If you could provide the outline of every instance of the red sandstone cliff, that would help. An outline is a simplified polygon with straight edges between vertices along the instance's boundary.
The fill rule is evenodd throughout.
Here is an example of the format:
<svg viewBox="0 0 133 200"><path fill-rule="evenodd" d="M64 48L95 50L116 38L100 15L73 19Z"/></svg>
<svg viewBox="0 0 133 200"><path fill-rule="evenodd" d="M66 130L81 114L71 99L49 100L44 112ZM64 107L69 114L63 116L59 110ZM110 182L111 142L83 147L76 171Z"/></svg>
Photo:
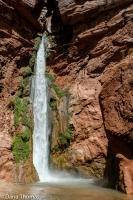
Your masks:
<svg viewBox="0 0 133 200"><path fill-rule="evenodd" d="M43 7L43 4L40 5L38 1L26 1L4 0L5 1L0 0L0 179L5 179L9 181L13 181L13 172L14 168L12 150L12 138L16 133L14 125L14 120L13 111L7 105L9 99L15 97L19 89L20 82L17 78L22 75L21 68L28 65L30 57L31 57L32 49L34 43L33 39L36 37L38 30L39 32L42 28L40 21L41 12Z"/></svg>
<svg viewBox="0 0 133 200"><path fill-rule="evenodd" d="M68 161L66 158L66 153L54 153L53 158L55 165L68 168L75 167L81 174L85 169L85 173L97 177L103 175L108 178L110 186L129 193L133 193L133 151L132 134L133 124L132 115L133 107L132 100L133 90L132 86L133 60L133 5L131 0L123 1L119 0L107 1L65 0L57 0L53 12L53 16L51 22L51 32L55 34L57 45L48 61L49 66L48 71L56 75L56 83L62 88L69 88L71 95L69 102L69 109L74 112L69 122L73 126L72 133L72 137L70 142L71 150L67 151ZM61 163L61 158L64 159L66 163L64 164ZM55 16L58 16L58 20L55 22Z"/></svg>
<svg viewBox="0 0 133 200"><path fill-rule="evenodd" d="M64 130L63 126L67 126L65 121L68 117L68 113L72 113L68 121L72 128L70 143L70 148L64 149L58 149L51 153L53 161L56 167L72 169L73 168L80 173L95 177L107 177L110 186L128 193L133 193L133 148L132 135L133 123L132 86L132 74L133 68L132 64L133 56L133 9L132 0L87 0L50 0L44 1L38 0L30 1L22 0L18 2L14 0L0 0L0 62L0 104L1 108L0 119L0 178L12 181L13 159L11 151L12 145L12 136L14 133L13 118L13 114L12 110L8 108L6 103L8 98L15 95L18 90L19 84L16 77L22 74L20 68L28 65L33 45L33 39L46 21L48 31L54 36L55 45L50 50L51 54L47 60L47 71L54 74L56 78L56 83L61 89L69 88L70 94L68 101L65 96L57 104L57 109L54 113L55 122L53 122L54 132L52 140L53 147L59 143L59 132ZM43 17L46 13L46 18Z"/></svg>

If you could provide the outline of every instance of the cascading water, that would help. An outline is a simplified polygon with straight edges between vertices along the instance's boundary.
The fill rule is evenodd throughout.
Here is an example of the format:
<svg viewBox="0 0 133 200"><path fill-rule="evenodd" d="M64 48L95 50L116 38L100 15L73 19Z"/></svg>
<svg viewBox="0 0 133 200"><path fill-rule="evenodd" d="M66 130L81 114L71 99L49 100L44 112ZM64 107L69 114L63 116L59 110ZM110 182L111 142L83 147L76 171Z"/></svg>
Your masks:
<svg viewBox="0 0 133 200"><path fill-rule="evenodd" d="M49 174L48 166L49 152L49 135L51 131L50 129L48 117L48 105L47 84L47 80L45 77L45 70L46 66L45 55L45 34L43 34L42 40L38 50L37 55L34 72L36 73L32 79L31 99L33 104L34 118L34 122L33 143L33 162L36 169L38 173L40 181L42 182L46 180L48 178Z"/></svg>
<svg viewBox="0 0 133 200"><path fill-rule="evenodd" d="M45 45L46 41L45 34L43 34L42 40L37 53L36 61L34 69L35 74L32 79L31 98L33 104L34 120L33 144L33 162L39 176L40 182L57 182L61 183L74 182L80 181L81 182L86 182L87 179L77 178L67 174L65 174L62 172L58 172L50 171L49 168L49 136L51 132L51 129L49 121L49 113L47 85L47 80L45 77L45 70L46 66L45 55ZM91 180L88 181L91 182Z"/></svg>

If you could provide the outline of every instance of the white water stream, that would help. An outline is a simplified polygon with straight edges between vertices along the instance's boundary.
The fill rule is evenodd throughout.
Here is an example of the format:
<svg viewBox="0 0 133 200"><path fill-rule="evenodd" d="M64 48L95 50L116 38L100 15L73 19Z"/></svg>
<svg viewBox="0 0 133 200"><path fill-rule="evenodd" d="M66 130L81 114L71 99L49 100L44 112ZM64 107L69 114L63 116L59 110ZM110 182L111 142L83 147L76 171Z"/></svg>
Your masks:
<svg viewBox="0 0 133 200"><path fill-rule="evenodd" d="M40 181L43 182L48 178L49 174L48 166L49 152L49 135L51 131L49 124L48 117L48 106L47 85L47 80L45 77L46 62L45 59L45 33L42 38L42 40L38 50L37 55L34 72L35 72L33 79L32 77L32 82L31 97L33 104L34 118L34 122L33 143L33 162L36 169L38 173Z"/></svg>
<svg viewBox="0 0 133 200"><path fill-rule="evenodd" d="M49 111L48 113L49 108L48 99L47 80L45 76L46 63L45 56L45 45L46 41L45 34L43 34L42 40L37 53L36 61L34 69L34 73L35 73L32 79L31 98L33 104L34 120L33 144L33 162L39 176L40 182L61 183L77 182L92 182L91 178L90 180L80 178L80 177L76 178L70 175L66 174L62 172L52 171L49 170L49 136L51 132L51 127L49 121Z"/></svg>

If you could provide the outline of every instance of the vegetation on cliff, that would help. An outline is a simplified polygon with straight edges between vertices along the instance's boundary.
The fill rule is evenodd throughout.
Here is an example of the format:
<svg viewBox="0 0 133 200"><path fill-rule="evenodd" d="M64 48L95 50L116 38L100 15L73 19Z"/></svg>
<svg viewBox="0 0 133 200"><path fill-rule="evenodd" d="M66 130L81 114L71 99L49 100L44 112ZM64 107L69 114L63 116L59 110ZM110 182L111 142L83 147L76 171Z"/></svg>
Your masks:
<svg viewBox="0 0 133 200"><path fill-rule="evenodd" d="M71 119L73 113L68 111L69 109L69 100L71 96L69 89L62 90L56 83L56 79L54 75L55 74L48 73L47 71L46 76L49 81L50 93L49 104L51 108L52 124L53 129L52 127L51 145L50 150L51 148L51 161L55 166L57 168L62 168L68 165L69 163L69 150L71 149L70 144L72 136L72 131L73 127L70 123L70 119Z"/></svg>
<svg viewBox="0 0 133 200"><path fill-rule="evenodd" d="M46 72L46 74L45 74L48 79L50 80L51 84L51 86L54 90L55 91L58 98L59 99L60 99L64 96L66 96L70 95L69 90L68 88L64 90L61 90L61 87L60 89L56 83L55 84L55 79L54 74L53 74Z"/></svg>
<svg viewBox="0 0 133 200"><path fill-rule="evenodd" d="M12 152L15 158L15 162L18 163L23 160L25 163L29 155L29 141L31 133L30 129L27 129L21 133L13 139L13 148Z"/></svg>
<svg viewBox="0 0 133 200"><path fill-rule="evenodd" d="M14 160L17 164L21 161L26 162L29 156L30 150L29 148L30 144L30 140L32 135L33 129L33 117L31 105L29 99L30 92L31 76L33 73L34 67L37 51L38 50L41 39L41 34L39 37L35 38L35 44L34 44L32 56L29 62L29 66L21 68L21 76L17 77L17 78L19 82L19 90L17 93L16 97L8 99L8 103L7 101L8 107L9 107L13 110L14 118L14 122L15 132L13 140L13 143L12 152L14 156Z"/></svg>
<svg viewBox="0 0 133 200"><path fill-rule="evenodd" d="M41 40L42 34L39 34L39 36L35 38L35 43L33 49L32 56L29 61L29 67L31 68L32 72L34 71L34 67L36 59L37 53L37 51L39 47Z"/></svg>

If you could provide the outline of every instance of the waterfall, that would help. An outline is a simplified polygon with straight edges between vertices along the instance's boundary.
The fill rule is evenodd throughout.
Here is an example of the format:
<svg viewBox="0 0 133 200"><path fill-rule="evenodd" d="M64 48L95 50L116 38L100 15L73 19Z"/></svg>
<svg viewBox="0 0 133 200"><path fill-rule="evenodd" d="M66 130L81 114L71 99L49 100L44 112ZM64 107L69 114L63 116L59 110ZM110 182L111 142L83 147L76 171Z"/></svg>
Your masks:
<svg viewBox="0 0 133 200"><path fill-rule="evenodd" d="M46 180L48 178L49 174L48 166L49 156L49 135L51 131L50 129L48 117L48 103L47 84L47 80L45 77L46 62L45 59L45 40L46 42L45 34L43 34L42 40L37 53L36 61L34 69L34 73L35 73L32 79L31 98L33 104L34 120L33 144L33 162L36 169L38 173L40 181L42 182Z"/></svg>
<svg viewBox="0 0 133 200"><path fill-rule="evenodd" d="M37 53L36 62L34 68L34 73L35 73L32 79L31 96L31 100L33 104L34 120L33 144L33 162L39 176L40 182L60 182L64 183L82 181L86 181L86 178L85 180L81 178L74 177L66 173L60 171L60 172L49 170L49 136L51 132L51 127L49 121L49 108L48 99L47 80L45 76L46 63L45 56L45 45L46 41L45 34L43 34L42 40ZM90 179L89 182L91 181Z"/></svg>

